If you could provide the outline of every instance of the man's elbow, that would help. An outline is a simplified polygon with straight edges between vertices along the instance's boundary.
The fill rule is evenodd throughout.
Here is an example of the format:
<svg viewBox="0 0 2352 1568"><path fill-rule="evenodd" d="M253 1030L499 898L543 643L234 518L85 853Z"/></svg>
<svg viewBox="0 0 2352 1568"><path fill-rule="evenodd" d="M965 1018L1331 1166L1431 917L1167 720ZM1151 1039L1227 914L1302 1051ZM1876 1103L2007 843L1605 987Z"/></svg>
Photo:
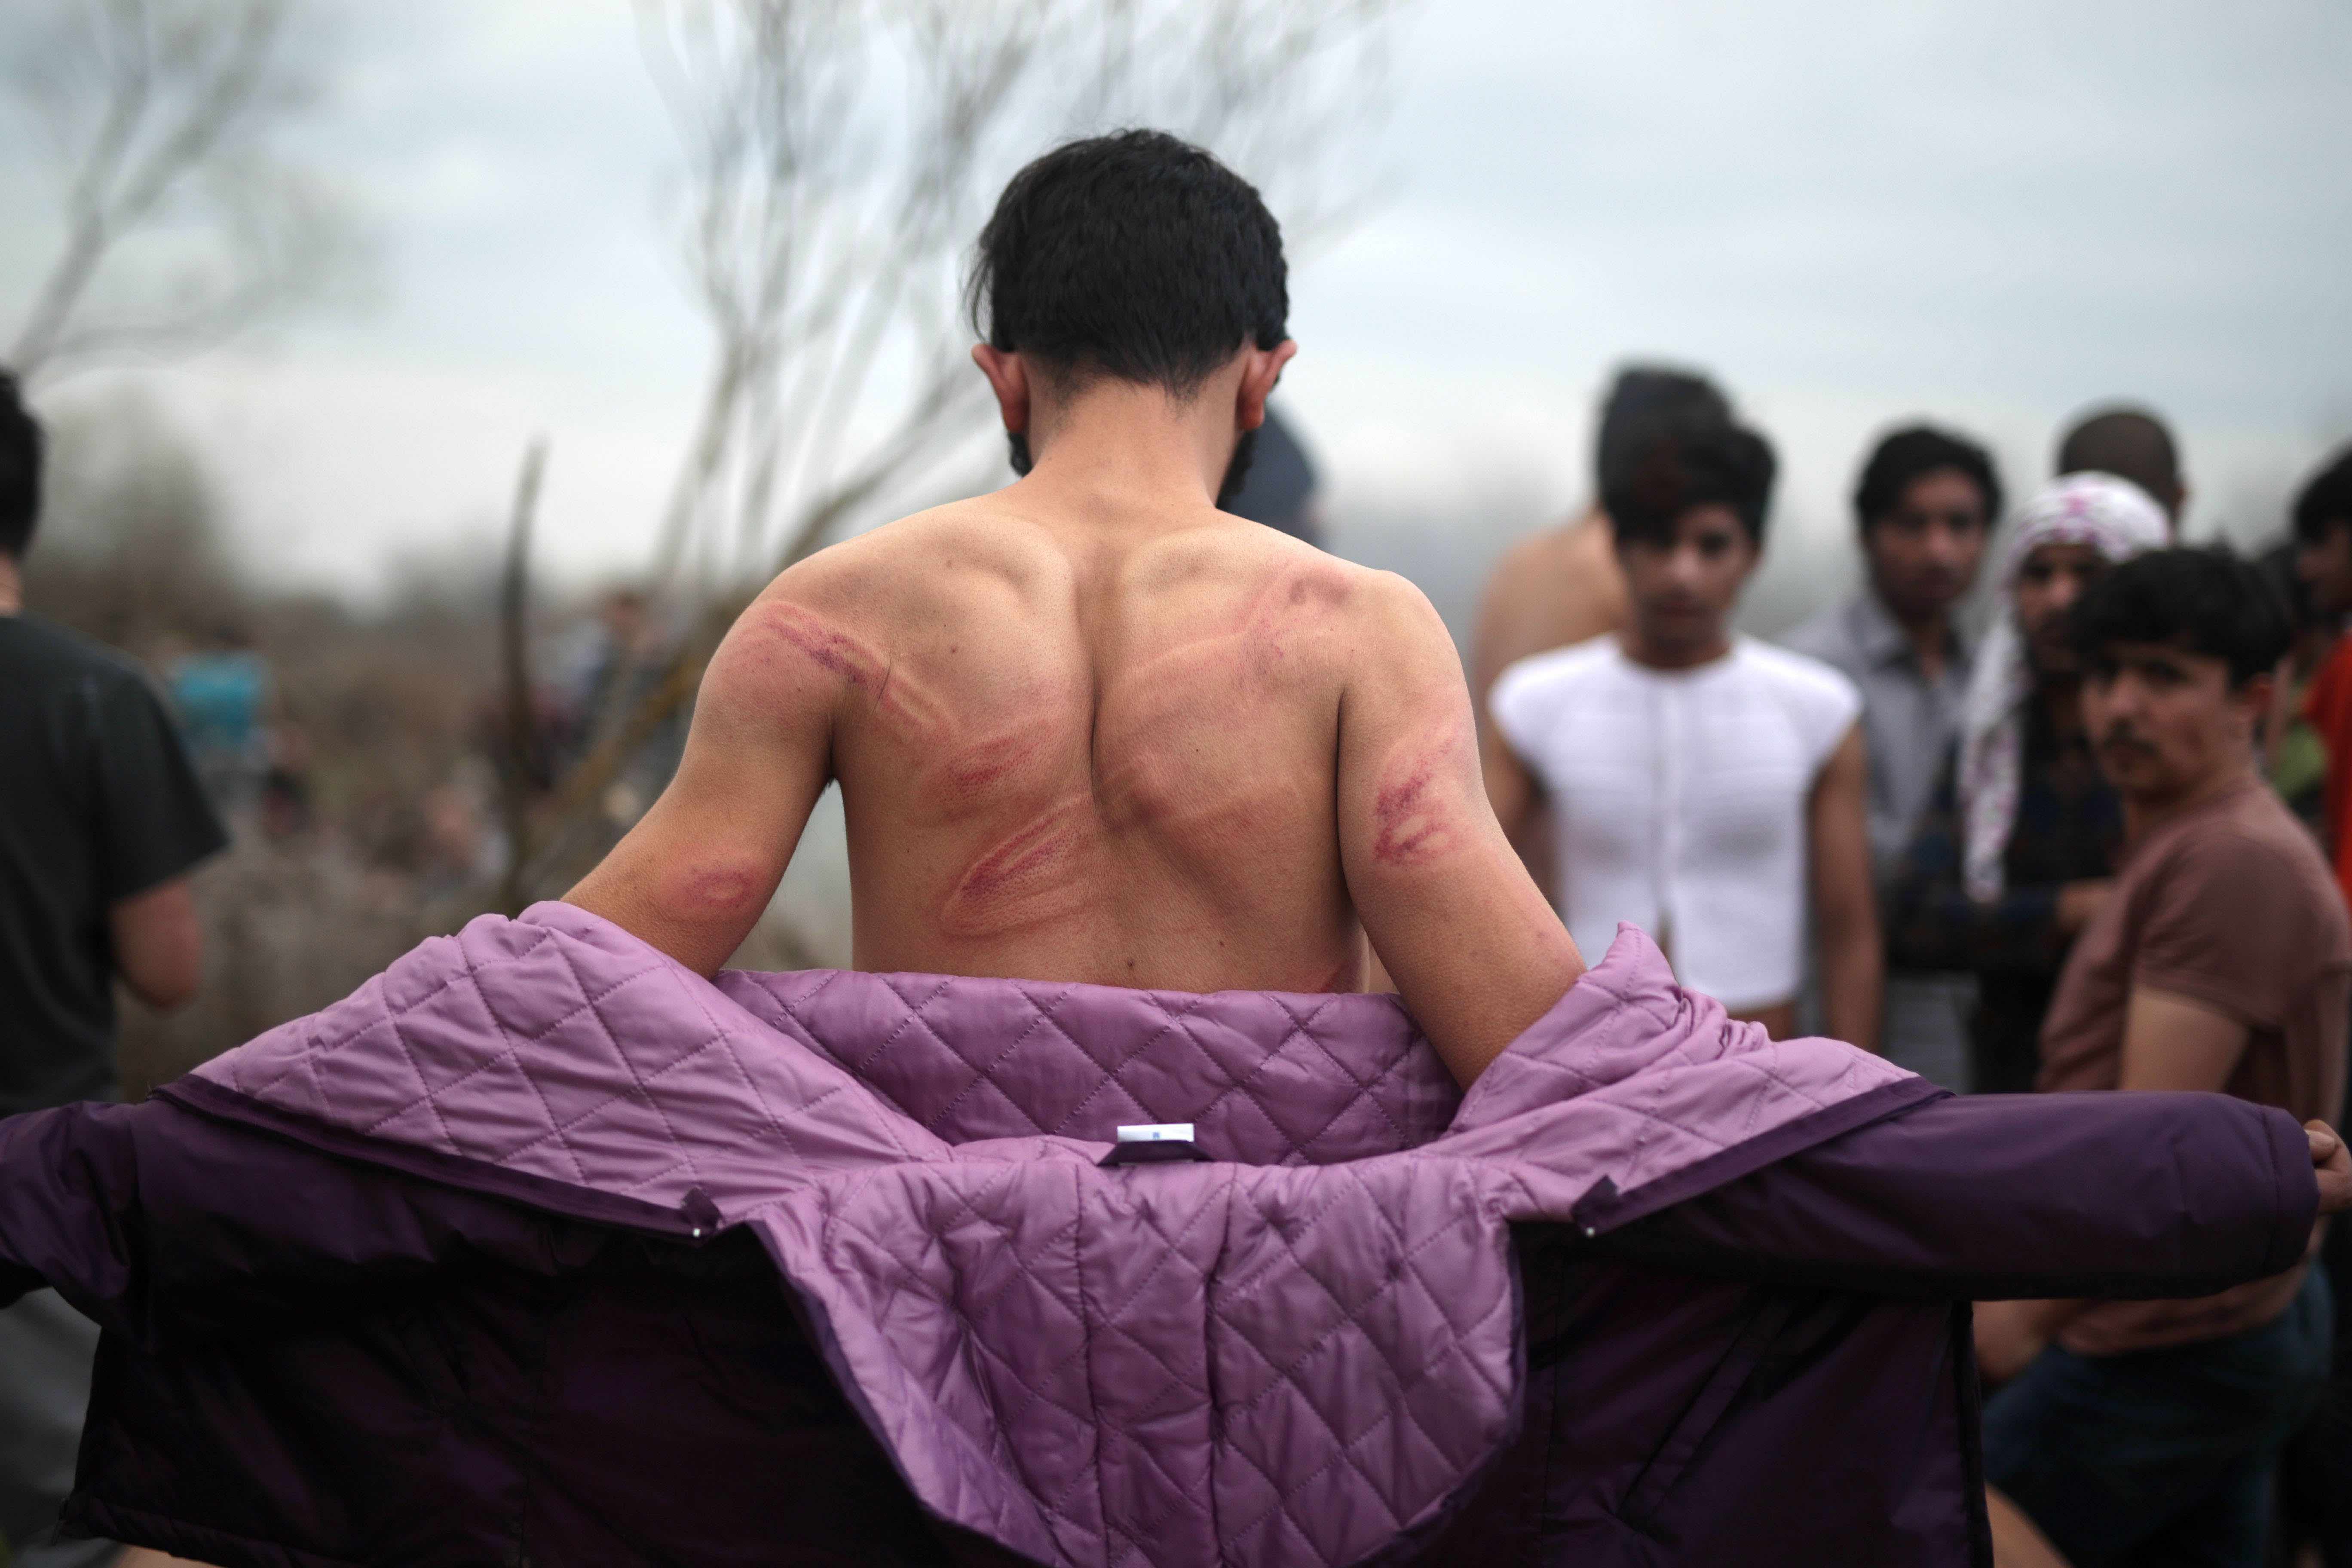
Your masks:
<svg viewBox="0 0 2352 1568"><path fill-rule="evenodd" d="M121 975L131 994L148 1008L162 1013L174 1012L193 1001L202 986L202 956L200 943L192 940L184 951L123 969Z"/></svg>
<svg viewBox="0 0 2352 1568"><path fill-rule="evenodd" d="M189 884L184 879L120 902L112 909L110 923L116 972L132 995L150 1007L165 1013L187 1005L200 989L203 972L202 929Z"/></svg>

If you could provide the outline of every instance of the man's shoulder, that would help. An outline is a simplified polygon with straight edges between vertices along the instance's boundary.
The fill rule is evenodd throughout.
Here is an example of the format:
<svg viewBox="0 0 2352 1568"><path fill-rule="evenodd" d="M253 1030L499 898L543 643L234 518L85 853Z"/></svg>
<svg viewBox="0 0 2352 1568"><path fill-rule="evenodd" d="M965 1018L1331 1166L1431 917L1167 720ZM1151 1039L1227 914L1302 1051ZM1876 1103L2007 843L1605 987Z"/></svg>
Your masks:
<svg viewBox="0 0 2352 1568"><path fill-rule="evenodd" d="M1800 701L1833 709L1858 708L1861 700L1858 688L1851 677L1830 661L1790 647L1743 637L1736 645L1740 664L1753 680Z"/></svg>
<svg viewBox="0 0 2352 1568"><path fill-rule="evenodd" d="M142 692L152 690L152 681L143 668L124 652L37 615L23 614L0 618L0 662L7 666L10 681L66 686L96 680L104 689L128 688Z"/></svg>
<svg viewBox="0 0 2352 1568"><path fill-rule="evenodd" d="M1861 661L1852 623L1853 602L1850 597L1822 610L1775 639L1780 647L1850 672Z"/></svg>
<svg viewBox="0 0 2352 1568"><path fill-rule="evenodd" d="M1489 574L1480 609L1480 637L1486 656L1496 669L1526 656L1580 643L1621 628L1625 615L1625 594L1604 521L1588 518L1527 536L1507 548Z"/></svg>
<svg viewBox="0 0 2352 1568"><path fill-rule="evenodd" d="M2258 910L2319 937L2323 948L2352 952L2352 925L2326 859L2310 833L2267 787L2256 784L2221 805L2202 811L2176 826L2143 863L2126 866L2126 881L2146 900L2180 903L2220 919L2235 919L2229 910Z"/></svg>
<svg viewBox="0 0 2352 1568"><path fill-rule="evenodd" d="M1605 636L1530 655L1507 665L1496 681L1491 700L1499 708L1570 701L1622 675L1627 668L1616 637Z"/></svg>

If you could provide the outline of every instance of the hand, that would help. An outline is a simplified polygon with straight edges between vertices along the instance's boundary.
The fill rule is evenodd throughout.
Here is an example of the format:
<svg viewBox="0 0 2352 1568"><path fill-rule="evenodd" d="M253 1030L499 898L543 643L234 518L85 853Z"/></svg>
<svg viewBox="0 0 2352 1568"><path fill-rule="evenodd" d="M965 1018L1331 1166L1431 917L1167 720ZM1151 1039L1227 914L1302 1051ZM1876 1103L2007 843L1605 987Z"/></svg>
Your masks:
<svg viewBox="0 0 2352 1568"><path fill-rule="evenodd" d="M2315 1121L2305 1123L2315 1173L2319 1187L2319 1214L2322 1217L2352 1209L2352 1150L2347 1150L2345 1140L2323 1121Z"/></svg>
<svg viewBox="0 0 2352 1568"><path fill-rule="evenodd" d="M2048 1344L2050 1331L2043 1320L2050 1303L2039 1301L2004 1300L1976 1303L1973 1334L1979 1372L1987 1384L2004 1384L2022 1373Z"/></svg>
<svg viewBox="0 0 2352 1568"><path fill-rule="evenodd" d="M2061 885L2054 915L2061 931L2071 937L2082 931L2103 910L2115 889L2112 879L2100 879L2073 881Z"/></svg>

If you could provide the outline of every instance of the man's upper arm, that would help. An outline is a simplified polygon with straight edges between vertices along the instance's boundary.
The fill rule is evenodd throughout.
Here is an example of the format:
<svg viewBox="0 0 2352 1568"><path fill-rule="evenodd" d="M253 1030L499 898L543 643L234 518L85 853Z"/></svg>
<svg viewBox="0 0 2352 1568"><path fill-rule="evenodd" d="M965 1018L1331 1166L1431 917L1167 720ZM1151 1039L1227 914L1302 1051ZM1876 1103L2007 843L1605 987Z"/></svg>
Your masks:
<svg viewBox="0 0 2352 1568"><path fill-rule="evenodd" d="M101 687L96 712L94 805L100 838L101 895L110 904L134 897L183 876L196 864L226 846L228 837L197 777L176 723L161 696L142 680L126 672L116 681Z"/></svg>
<svg viewBox="0 0 2352 1568"><path fill-rule="evenodd" d="M2120 1088L2220 1089L2228 1079L2254 1027L2275 1024L2301 989L2296 973L2313 950L2306 909L2297 899L2294 874L2270 846L2223 830L2182 845L2148 886L2137 924Z"/></svg>
<svg viewBox="0 0 2352 1568"><path fill-rule="evenodd" d="M789 573L733 626L705 673L678 773L650 810L594 870L565 896L568 901L600 914L701 973L714 973L740 946L772 898L830 771L833 719L848 684L841 649L847 646L820 616L795 600Z"/></svg>
<svg viewBox="0 0 2352 1568"><path fill-rule="evenodd" d="M183 875L112 903L108 910L109 934L115 969L132 994L150 1006L167 1012L193 999L202 980L202 933L190 879Z"/></svg>
<svg viewBox="0 0 2352 1568"><path fill-rule="evenodd" d="M1562 995L1584 967L1572 942L1507 842L1486 797L1469 698L1449 637L1425 598L1403 580L1382 574L1370 578L1355 626L1339 717L1338 811L1343 869L1359 917L1405 1003L1456 1078L1465 1084Z"/></svg>
<svg viewBox="0 0 2352 1568"><path fill-rule="evenodd" d="M2220 1091L2228 1083L2251 1036L2247 1026L2197 999L2137 984L2127 1002L2119 1089Z"/></svg>
<svg viewBox="0 0 2352 1568"><path fill-rule="evenodd" d="M1808 837L1812 895L1819 916L1827 924L1873 919L1871 861L1866 816L1869 766L1858 721L1832 752L1816 779L1809 802Z"/></svg>

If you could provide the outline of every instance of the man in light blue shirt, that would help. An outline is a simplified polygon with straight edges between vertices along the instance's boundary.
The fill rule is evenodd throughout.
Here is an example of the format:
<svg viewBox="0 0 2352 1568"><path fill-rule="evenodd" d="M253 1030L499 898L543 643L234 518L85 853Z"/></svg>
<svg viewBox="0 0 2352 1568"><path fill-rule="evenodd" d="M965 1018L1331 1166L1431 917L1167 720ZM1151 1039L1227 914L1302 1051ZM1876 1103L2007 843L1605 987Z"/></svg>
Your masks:
<svg viewBox="0 0 2352 1568"><path fill-rule="evenodd" d="M1868 826L1874 865L1882 895L1928 803L1958 728L1972 654L1953 614L1975 582L2002 498L1999 479L1984 447L1947 431L1919 425L1897 430L1882 439L1864 467L1853 501L1869 579L1862 592L1801 626L1783 639L1789 647L1828 663L1847 675L1864 694L1863 729L1869 766ZM1892 1058L1953 1089L1966 1089L1965 978L1898 973L1888 974L1883 1047Z"/></svg>

